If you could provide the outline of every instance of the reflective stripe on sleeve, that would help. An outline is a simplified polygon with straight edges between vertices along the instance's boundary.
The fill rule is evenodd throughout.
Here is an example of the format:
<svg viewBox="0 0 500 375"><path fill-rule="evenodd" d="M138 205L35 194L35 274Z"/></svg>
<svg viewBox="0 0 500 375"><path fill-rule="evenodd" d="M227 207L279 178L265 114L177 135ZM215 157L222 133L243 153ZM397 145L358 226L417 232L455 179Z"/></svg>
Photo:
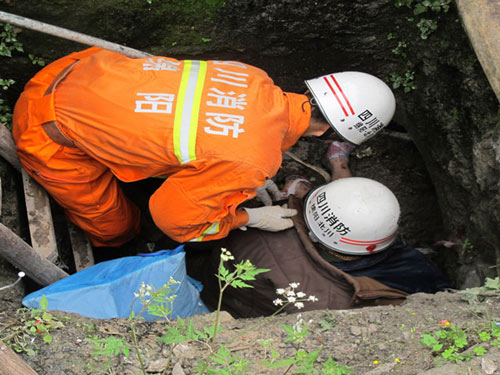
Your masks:
<svg viewBox="0 0 500 375"><path fill-rule="evenodd" d="M206 235L211 235L215 234L219 232L219 222L215 222L204 231L202 235L189 241L190 242L201 242Z"/></svg>
<svg viewBox="0 0 500 375"><path fill-rule="evenodd" d="M177 97L177 102L175 111L173 139L175 155L181 164L196 160L196 138L201 100L202 92L207 70L207 61L197 61L185 60L181 80Z"/></svg>

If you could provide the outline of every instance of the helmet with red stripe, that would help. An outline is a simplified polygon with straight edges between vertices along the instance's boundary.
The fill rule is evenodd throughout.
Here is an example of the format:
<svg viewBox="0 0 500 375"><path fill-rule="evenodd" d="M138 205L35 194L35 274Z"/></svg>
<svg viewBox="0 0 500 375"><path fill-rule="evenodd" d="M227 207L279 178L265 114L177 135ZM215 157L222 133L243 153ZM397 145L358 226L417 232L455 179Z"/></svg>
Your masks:
<svg viewBox="0 0 500 375"><path fill-rule="evenodd" d="M358 145L373 136L390 122L395 112L395 98L390 88L380 79L370 74L352 71L334 73L305 81L318 106L330 125L342 138L351 143Z"/></svg>
<svg viewBox="0 0 500 375"><path fill-rule="evenodd" d="M304 216L313 241L319 242L328 248L343 253L353 255L366 255L376 253L388 248L396 240L400 210L399 203L393 192L384 185L371 179L360 177L349 177L336 180L313 190L306 198L304 210Z"/></svg>

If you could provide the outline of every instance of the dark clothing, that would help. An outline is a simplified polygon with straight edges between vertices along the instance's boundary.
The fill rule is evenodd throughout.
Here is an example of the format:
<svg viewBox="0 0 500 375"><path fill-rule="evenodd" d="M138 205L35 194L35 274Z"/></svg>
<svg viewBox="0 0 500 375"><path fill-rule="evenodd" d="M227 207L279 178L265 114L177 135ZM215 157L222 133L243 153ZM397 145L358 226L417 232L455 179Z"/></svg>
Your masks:
<svg viewBox="0 0 500 375"><path fill-rule="evenodd" d="M439 269L417 250L406 244L399 238L389 249L369 256L364 256L357 260L337 262L329 262L333 265L352 276L367 276L379 281L384 284L393 288L399 289L411 294L420 292L429 293L435 293L451 287Z"/></svg>
<svg viewBox="0 0 500 375"><path fill-rule="evenodd" d="M256 280L249 282L254 288L227 288L224 294L223 308L235 317L253 317L272 314L279 308L272 303L277 298L276 289L285 288L293 281L301 284L296 290L318 298L317 303L305 302L303 310L330 309L345 309L372 305L391 304L400 304L408 293L387 286L372 278L365 276L351 276L325 260L321 257L308 236L308 230L303 220L302 209L302 201L291 196L288 207L295 208L300 212L293 218L295 227L281 232L269 232L252 229L245 231L233 230L228 237L218 244L228 249L236 259L224 265L231 269L230 263L236 264L247 259L258 268L267 268L272 270L257 276ZM215 307L219 293L218 284L215 276L219 263L220 247L213 248L211 259L204 272L202 300L211 307ZM291 313L300 311L291 303L283 311Z"/></svg>

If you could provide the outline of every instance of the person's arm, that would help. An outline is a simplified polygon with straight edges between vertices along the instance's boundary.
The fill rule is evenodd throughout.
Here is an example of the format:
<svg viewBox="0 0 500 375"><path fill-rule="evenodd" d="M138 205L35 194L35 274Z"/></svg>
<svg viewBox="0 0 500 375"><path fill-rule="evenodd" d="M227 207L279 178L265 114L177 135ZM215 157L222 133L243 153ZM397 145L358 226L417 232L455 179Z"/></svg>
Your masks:
<svg viewBox="0 0 500 375"><path fill-rule="evenodd" d="M349 155L351 151L356 147L351 144L346 142L333 141L330 145L327 151L327 156L332 174L331 175L331 182L341 178L352 177L352 174L349 168Z"/></svg>
<svg viewBox="0 0 500 375"><path fill-rule="evenodd" d="M266 177L262 172L248 166L227 162L221 162L203 169L187 168L169 177L165 181L150 198L149 207L155 224L167 235L178 242L215 240L226 237L231 230L245 226L249 226L267 230L282 230L294 225L288 217L297 212L277 206L269 206L246 210L237 208L239 204L255 196L257 188L263 185Z"/></svg>

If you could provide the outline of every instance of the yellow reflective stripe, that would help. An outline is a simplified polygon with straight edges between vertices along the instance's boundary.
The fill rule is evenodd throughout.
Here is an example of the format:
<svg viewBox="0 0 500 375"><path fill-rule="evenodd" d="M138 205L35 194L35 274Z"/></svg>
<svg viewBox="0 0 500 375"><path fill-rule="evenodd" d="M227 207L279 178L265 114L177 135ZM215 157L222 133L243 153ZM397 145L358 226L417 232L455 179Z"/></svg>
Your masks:
<svg viewBox="0 0 500 375"><path fill-rule="evenodd" d="M190 242L201 242L206 235L211 235L215 234L219 232L219 222L215 222L204 231L202 235L189 241Z"/></svg>
<svg viewBox="0 0 500 375"><path fill-rule="evenodd" d="M206 75L207 67L206 61L197 61L185 60L178 93L174 121L174 137L173 141L175 154L181 165L190 161L196 160L196 138L198 126L199 113L201 102L202 92Z"/></svg>
<svg viewBox="0 0 500 375"><path fill-rule="evenodd" d="M192 160L196 160L196 155L195 151L196 147L196 138L199 118L199 114L201 102L203 88L207 70L207 63L204 61L200 61L199 73L197 78L195 91L193 101L193 107L191 117L191 124L189 134L189 156Z"/></svg>

